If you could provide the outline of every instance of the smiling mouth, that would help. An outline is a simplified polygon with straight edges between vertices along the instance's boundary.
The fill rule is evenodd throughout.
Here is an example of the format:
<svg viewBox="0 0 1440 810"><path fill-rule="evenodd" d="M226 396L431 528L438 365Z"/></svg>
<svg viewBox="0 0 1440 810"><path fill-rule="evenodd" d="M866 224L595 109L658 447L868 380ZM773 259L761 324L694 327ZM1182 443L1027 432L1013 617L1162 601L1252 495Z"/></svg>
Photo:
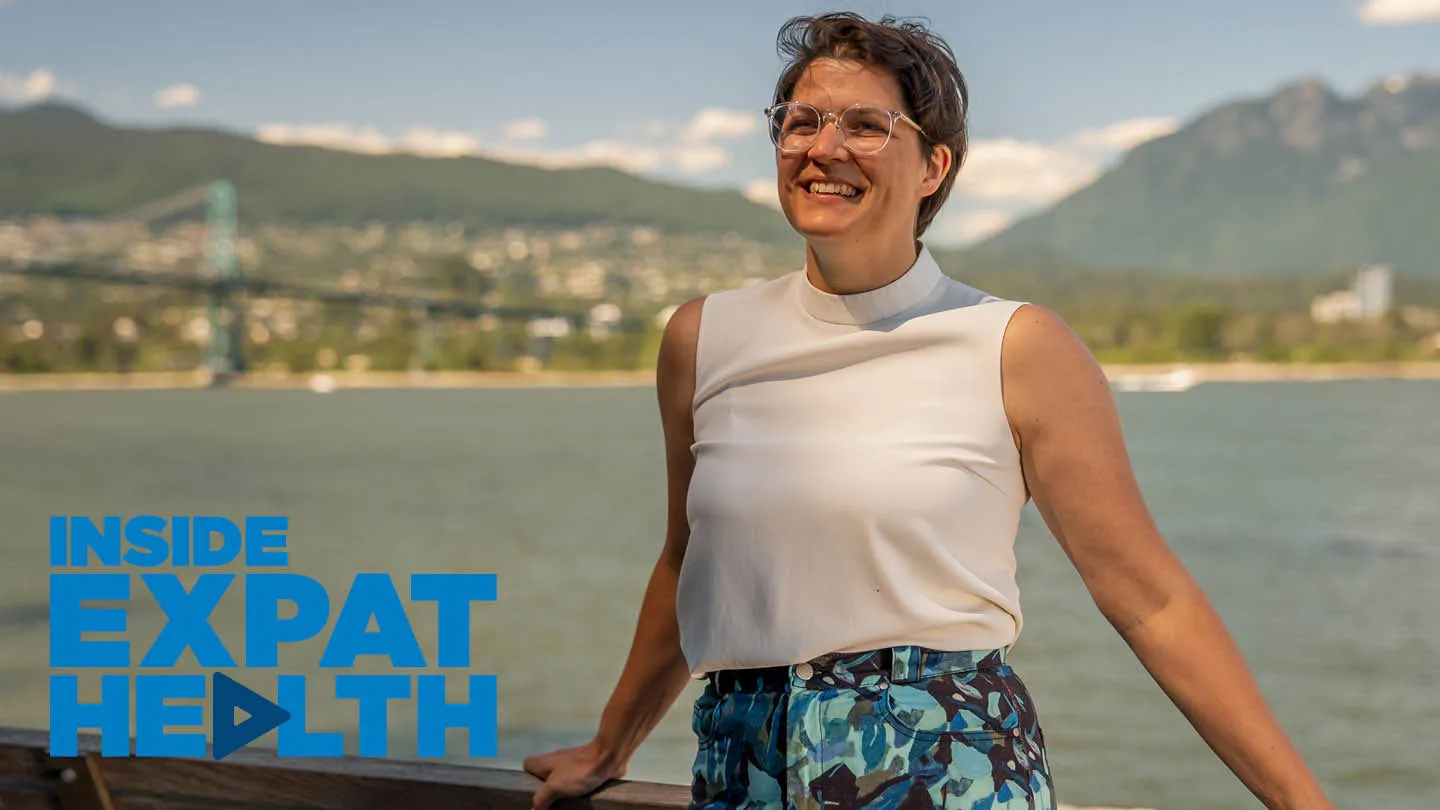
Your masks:
<svg viewBox="0 0 1440 810"><path fill-rule="evenodd" d="M863 191L849 184L830 181L813 181L802 186L811 195L819 197L856 199L863 196Z"/></svg>

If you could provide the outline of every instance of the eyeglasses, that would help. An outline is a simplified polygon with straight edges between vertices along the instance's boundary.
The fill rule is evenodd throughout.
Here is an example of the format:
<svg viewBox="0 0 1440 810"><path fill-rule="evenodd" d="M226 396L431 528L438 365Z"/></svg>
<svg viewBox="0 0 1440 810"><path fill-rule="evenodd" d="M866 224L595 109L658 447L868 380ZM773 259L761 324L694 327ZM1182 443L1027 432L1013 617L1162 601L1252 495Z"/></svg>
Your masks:
<svg viewBox="0 0 1440 810"><path fill-rule="evenodd" d="M805 151L812 148L826 122L833 119L843 145L853 153L869 155L880 152L891 140L895 120L900 120L911 126L924 137L928 137L921 126L905 114L871 105L857 104L839 112L821 112L812 106L798 102L785 102L765 109L763 113L768 117L771 140L780 151L789 153Z"/></svg>

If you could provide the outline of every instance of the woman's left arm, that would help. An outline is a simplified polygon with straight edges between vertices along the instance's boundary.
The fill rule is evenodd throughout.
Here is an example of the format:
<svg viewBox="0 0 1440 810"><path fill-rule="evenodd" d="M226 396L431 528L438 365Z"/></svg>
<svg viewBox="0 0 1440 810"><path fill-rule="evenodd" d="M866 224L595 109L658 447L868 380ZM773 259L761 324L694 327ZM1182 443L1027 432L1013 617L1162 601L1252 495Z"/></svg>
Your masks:
<svg viewBox="0 0 1440 810"><path fill-rule="evenodd" d="M1334 810L1332 805L1269 709L1238 648L1212 606L1158 531L1134 478L1113 397L1103 371L1083 343L1055 314L1027 304L1016 313L1005 336L1002 363L1005 408L1020 452L1027 486L1044 520L1077 569L1096 604L1158 684L1218 756L1266 807L1276 810Z"/></svg>

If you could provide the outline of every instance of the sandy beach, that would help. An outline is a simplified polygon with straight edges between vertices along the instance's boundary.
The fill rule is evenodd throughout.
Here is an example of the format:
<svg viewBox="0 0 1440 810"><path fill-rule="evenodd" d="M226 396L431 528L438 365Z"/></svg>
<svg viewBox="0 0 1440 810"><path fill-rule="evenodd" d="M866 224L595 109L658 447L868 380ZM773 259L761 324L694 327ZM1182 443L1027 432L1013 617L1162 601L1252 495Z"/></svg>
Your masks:
<svg viewBox="0 0 1440 810"><path fill-rule="evenodd" d="M570 372L558 371L516 372L481 372L459 371L422 372L396 371L286 373L260 372L233 379L228 383L233 388L308 389L324 393L344 389L426 388L653 387L655 380L654 370ZM1126 365L1107 365L1102 368L1111 380L1130 378L1157 379L1182 373L1195 383L1291 381L1327 381L1383 379L1440 380L1440 362L1285 364L1241 363ZM144 390L206 388L212 380L206 372L0 374L0 391L25 391Z"/></svg>

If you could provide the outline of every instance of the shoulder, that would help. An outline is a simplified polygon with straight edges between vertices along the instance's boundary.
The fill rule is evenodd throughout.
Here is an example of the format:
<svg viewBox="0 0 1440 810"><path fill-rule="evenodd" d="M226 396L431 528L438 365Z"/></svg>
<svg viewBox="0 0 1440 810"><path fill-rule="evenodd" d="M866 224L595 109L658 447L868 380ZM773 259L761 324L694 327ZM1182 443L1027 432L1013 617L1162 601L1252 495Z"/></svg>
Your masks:
<svg viewBox="0 0 1440 810"><path fill-rule="evenodd" d="M709 293L705 298L707 308L713 310L726 309L736 307L750 307L762 305L767 301L778 302L789 293L804 271L793 271L778 277L757 281L726 289Z"/></svg>
<svg viewBox="0 0 1440 810"><path fill-rule="evenodd" d="M1009 321L1004 338L1004 353L1007 360L1026 365L1046 362L1056 351L1073 354L1077 349L1082 350L1088 358L1089 352L1074 332L1060 316L1047 308L1036 304L1019 302Z"/></svg>
<svg viewBox="0 0 1440 810"><path fill-rule="evenodd" d="M675 341L685 340L694 345L702 341L710 348L701 352L706 354L717 342L728 345L745 339L757 321L785 306L786 297L790 294L796 274L788 274L780 277L716 291L687 301L673 314L667 333L673 331Z"/></svg>
<svg viewBox="0 0 1440 810"><path fill-rule="evenodd" d="M697 347L702 313L705 300L704 296L687 301L678 307L666 323L662 335L656 363L656 389L663 421L669 431L677 431L688 419L695 388Z"/></svg>
<svg viewBox="0 0 1440 810"><path fill-rule="evenodd" d="M661 340L658 364L660 373L683 371L678 365L688 365L692 373L704 307L708 296L702 296L688 300L680 305L665 324Z"/></svg>
<svg viewBox="0 0 1440 810"><path fill-rule="evenodd" d="M972 286L949 275L942 275L940 283L942 287L942 291L938 297L938 307L943 310L966 309L982 304L1005 303L1006 301L978 288Z"/></svg>
<svg viewBox="0 0 1440 810"><path fill-rule="evenodd" d="M920 310L922 314L963 313L969 318L985 313L984 317L988 319L998 318L1007 319L1014 308L1024 303L999 297L948 274L942 273L935 291Z"/></svg>
<svg viewBox="0 0 1440 810"><path fill-rule="evenodd" d="M1060 412L1110 398L1109 386L1103 371L1086 345L1059 315L1044 307L1027 303L1017 307L1010 319L1002 341L1001 364L1002 384L1006 409L1014 426L1022 433L1051 421Z"/></svg>

